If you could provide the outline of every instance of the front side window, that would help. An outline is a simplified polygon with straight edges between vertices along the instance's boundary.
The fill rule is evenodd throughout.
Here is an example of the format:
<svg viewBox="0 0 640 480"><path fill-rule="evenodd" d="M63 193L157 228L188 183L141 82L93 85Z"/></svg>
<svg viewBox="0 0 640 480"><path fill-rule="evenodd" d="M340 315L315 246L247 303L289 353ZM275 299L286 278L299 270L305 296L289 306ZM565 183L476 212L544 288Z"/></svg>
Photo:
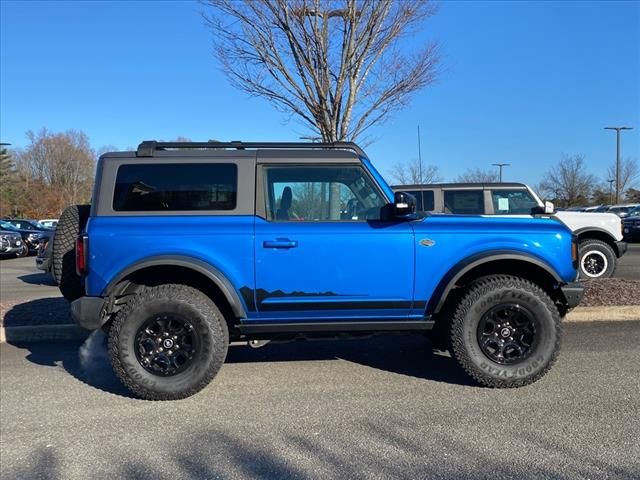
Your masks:
<svg viewBox="0 0 640 480"><path fill-rule="evenodd" d="M194 164L141 164L121 165L118 169L112 209L116 211L181 211L214 210L233 210L236 205L237 183L237 166L233 164Z"/></svg>
<svg viewBox="0 0 640 480"><path fill-rule="evenodd" d="M495 214L531 214L533 208L539 205L528 190L512 190L500 189L498 190L493 190L491 195Z"/></svg>
<svg viewBox="0 0 640 480"><path fill-rule="evenodd" d="M265 189L267 213L269 220L280 221L363 221L380 219L381 208L386 204L386 200L376 186L359 166L273 166L265 168Z"/></svg>
<svg viewBox="0 0 640 480"><path fill-rule="evenodd" d="M481 215L485 213L484 210L483 190L471 190L469 191L457 190L444 191L444 207L446 213L476 215Z"/></svg>

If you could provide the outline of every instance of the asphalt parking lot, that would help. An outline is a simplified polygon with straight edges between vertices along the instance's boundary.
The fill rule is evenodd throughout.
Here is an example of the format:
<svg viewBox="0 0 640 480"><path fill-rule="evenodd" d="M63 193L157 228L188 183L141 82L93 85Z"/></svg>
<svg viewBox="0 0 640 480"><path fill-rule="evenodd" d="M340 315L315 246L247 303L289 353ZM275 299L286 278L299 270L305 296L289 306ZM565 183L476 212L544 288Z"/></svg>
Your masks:
<svg viewBox="0 0 640 480"><path fill-rule="evenodd" d="M0 412L2 478L49 478L224 479L353 478L631 479L640 477L638 366L640 355L640 322L568 324L562 353L553 370L542 381L517 390L493 390L472 385L461 375L450 358L431 354L428 342L420 336L381 337L367 340L335 341L271 345L255 350L245 347L233 347L219 376L200 394L179 402L151 402L130 398L110 371L101 337L89 357L79 357L80 343L1 345Z"/></svg>

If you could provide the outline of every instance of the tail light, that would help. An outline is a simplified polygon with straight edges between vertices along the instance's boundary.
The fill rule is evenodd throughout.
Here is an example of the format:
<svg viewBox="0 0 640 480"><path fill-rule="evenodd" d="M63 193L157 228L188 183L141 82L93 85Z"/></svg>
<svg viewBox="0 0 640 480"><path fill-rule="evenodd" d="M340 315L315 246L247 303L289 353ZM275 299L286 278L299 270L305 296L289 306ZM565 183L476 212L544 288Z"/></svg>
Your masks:
<svg viewBox="0 0 640 480"><path fill-rule="evenodd" d="M76 272L80 277L86 274L88 270L87 260L88 256L88 238L85 234L77 237L76 241L75 250Z"/></svg>

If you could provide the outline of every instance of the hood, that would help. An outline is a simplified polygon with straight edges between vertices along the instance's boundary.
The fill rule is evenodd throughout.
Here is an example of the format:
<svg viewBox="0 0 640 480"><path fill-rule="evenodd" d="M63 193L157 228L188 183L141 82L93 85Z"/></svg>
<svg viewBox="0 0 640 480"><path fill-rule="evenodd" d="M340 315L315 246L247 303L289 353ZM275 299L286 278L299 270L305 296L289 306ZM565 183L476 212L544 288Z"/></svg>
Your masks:
<svg viewBox="0 0 640 480"><path fill-rule="evenodd" d="M621 218L614 214L608 213L575 212L565 211L557 211L554 215L569 227L572 231L585 230L592 228L603 230L607 232L618 241L622 240L621 223Z"/></svg>

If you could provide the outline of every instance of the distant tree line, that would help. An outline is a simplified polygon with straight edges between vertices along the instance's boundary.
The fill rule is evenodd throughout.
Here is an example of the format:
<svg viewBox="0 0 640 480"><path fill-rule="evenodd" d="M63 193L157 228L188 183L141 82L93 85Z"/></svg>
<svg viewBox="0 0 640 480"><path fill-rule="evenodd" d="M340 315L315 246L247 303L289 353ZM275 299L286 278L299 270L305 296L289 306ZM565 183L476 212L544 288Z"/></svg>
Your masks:
<svg viewBox="0 0 640 480"><path fill-rule="evenodd" d="M44 129L37 132L29 131L25 134L30 142L25 148L17 149L3 148L0 172L0 215L5 216L34 218L57 217L66 205L90 202L95 169L96 153L91 146L87 135L81 131L71 130L57 134Z"/></svg>

